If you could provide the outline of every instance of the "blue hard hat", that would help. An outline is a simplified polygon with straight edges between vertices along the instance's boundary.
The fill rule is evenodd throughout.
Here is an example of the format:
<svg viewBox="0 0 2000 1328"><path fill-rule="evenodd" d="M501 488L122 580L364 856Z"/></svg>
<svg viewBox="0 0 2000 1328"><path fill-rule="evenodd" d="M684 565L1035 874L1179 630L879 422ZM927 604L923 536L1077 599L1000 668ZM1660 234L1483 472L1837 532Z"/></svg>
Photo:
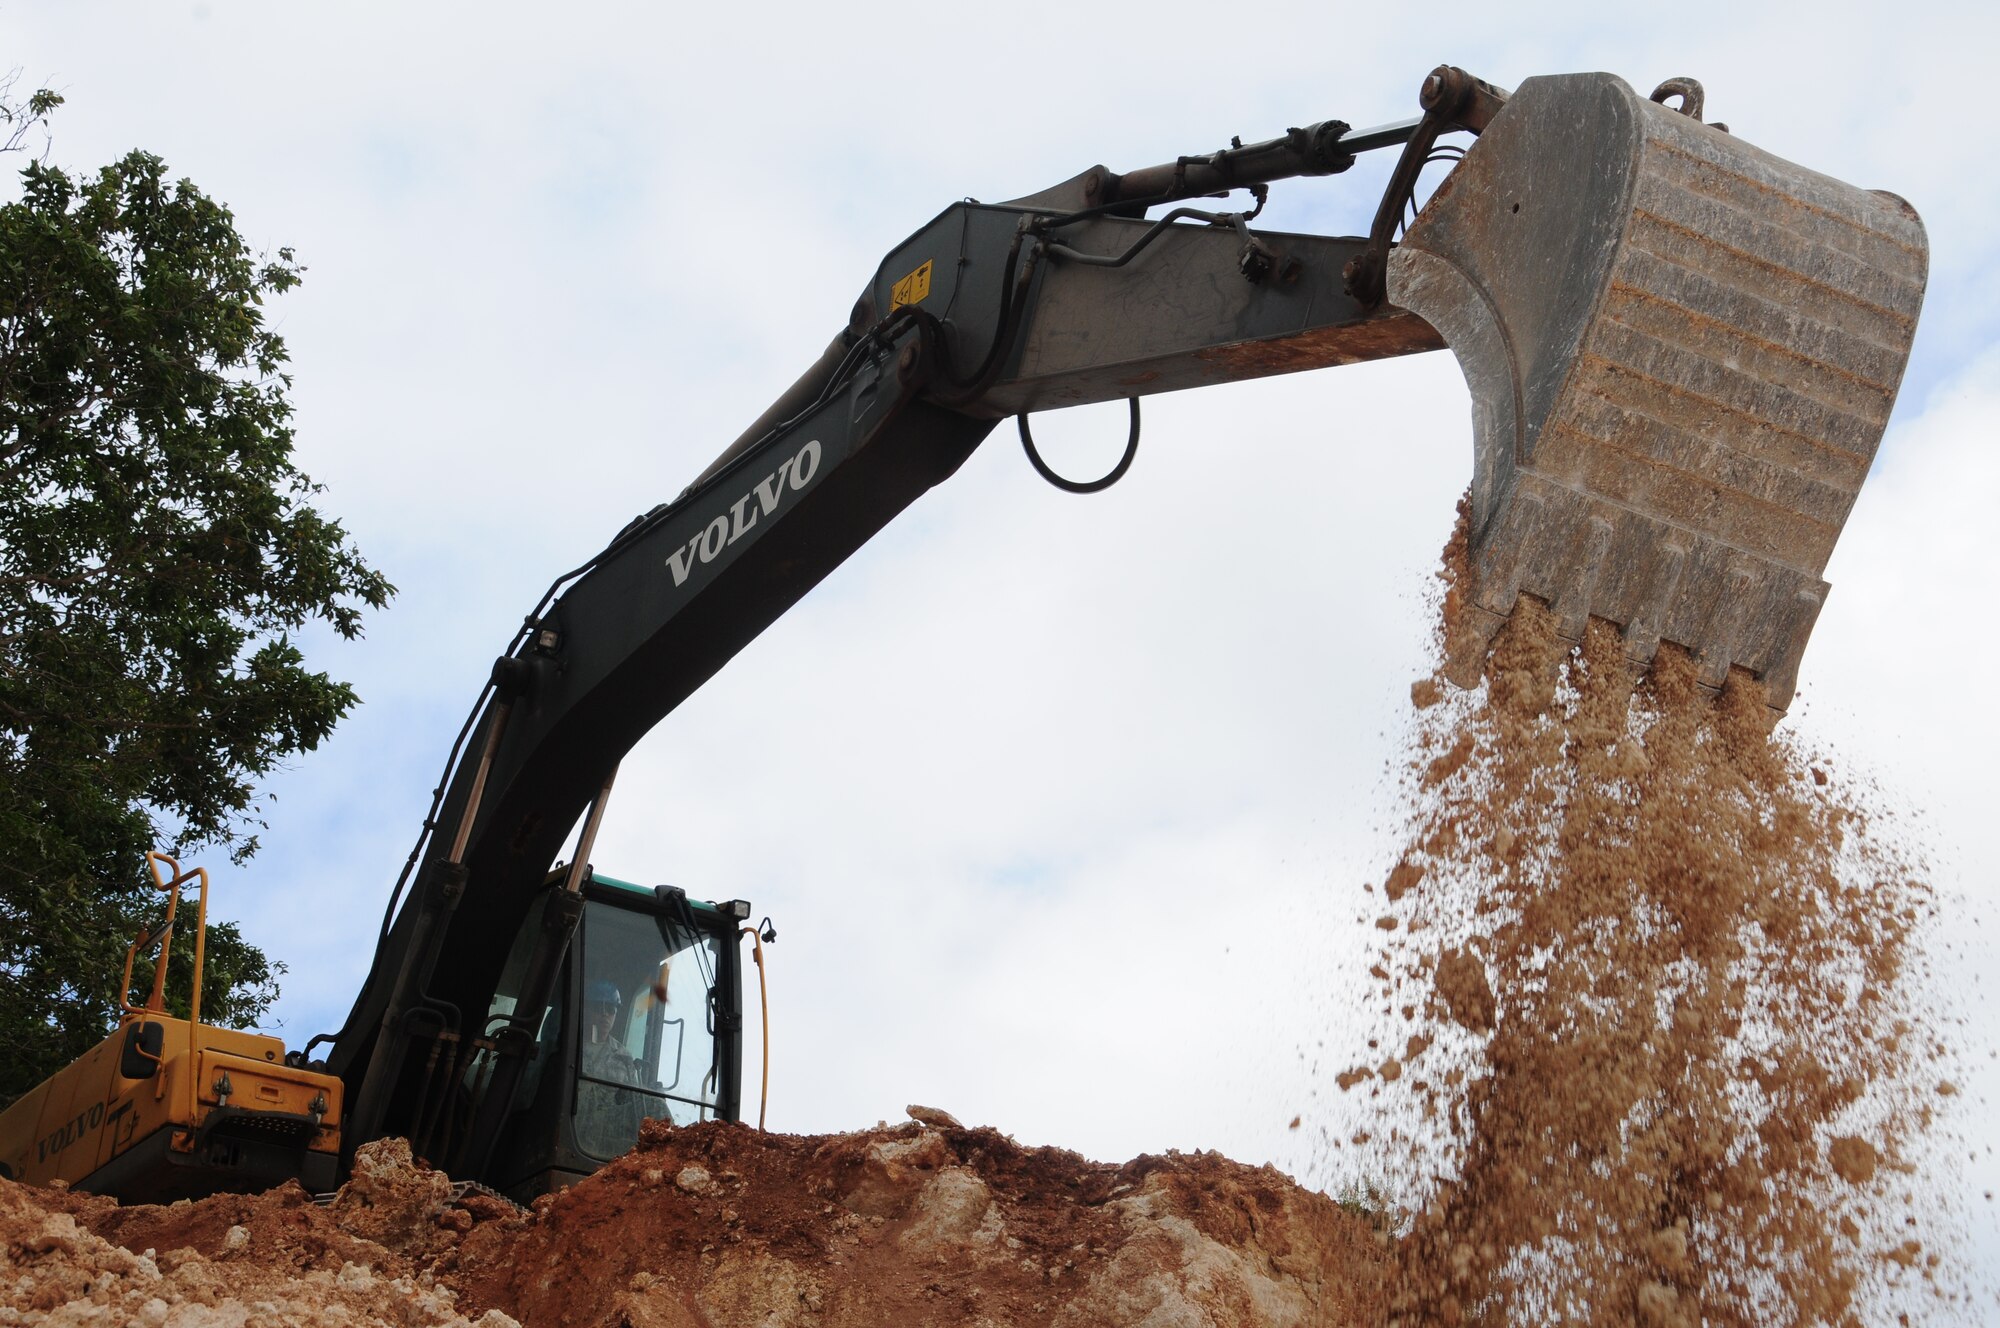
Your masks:
<svg viewBox="0 0 2000 1328"><path fill-rule="evenodd" d="M599 980L592 983L586 988L586 1004L599 1004L617 1007L622 1005L622 997L614 984L604 980Z"/></svg>

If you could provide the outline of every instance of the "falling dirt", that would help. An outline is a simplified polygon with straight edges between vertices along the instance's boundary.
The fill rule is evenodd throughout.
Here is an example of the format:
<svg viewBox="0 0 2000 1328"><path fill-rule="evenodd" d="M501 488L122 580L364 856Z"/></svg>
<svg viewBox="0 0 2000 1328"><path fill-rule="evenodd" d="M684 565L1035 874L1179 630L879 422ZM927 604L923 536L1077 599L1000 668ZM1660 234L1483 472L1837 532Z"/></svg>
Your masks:
<svg viewBox="0 0 2000 1328"><path fill-rule="evenodd" d="M1864 801L1776 735L1759 685L1736 671L1717 696L1698 687L1696 660L1668 645L1643 672L1625 658L1616 628L1593 621L1579 644L1558 639L1548 610L1525 597L1494 644L1483 689L1448 697L1427 681L1412 689L1415 743L1401 793L1411 833L1384 890L1391 902L1373 968L1386 1046L1410 1035L1397 1078L1362 1063L1337 1076L1370 1125L1333 1167L1377 1177L1403 1201L1388 1323L1408 1326L1537 1323L1684 1325L1860 1324L1884 1287L1945 1300L1908 1158L1931 1122L1930 1092L1911 1086L1945 1049L1916 1015L1906 968L1931 901L1920 871L1872 828ZM1447 550L1441 654L1465 569L1463 528Z"/></svg>
<svg viewBox="0 0 2000 1328"><path fill-rule="evenodd" d="M478 1191L458 1196L443 1176L415 1165L399 1140L363 1147L353 1180L324 1207L291 1184L262 1196L221 1196L165 1207L120 1208L108 1200L0 1183L0 1324L141 1324L154 1328L377 1323L409 1328L618 1325L627 1328L1053 1326L1220 1324L1300 1328L1381 1323L1390 1258L1383 1226L1277 1174L1207 1154L1143 1157L1117 1167L1053 1149L1023 1147L992 1129L965 1129L936 1112L924 1120L847 1135L793 1137L725 1123L673 1129L649 1122L636 1149L584 1182L523 1209Z"/></svg>

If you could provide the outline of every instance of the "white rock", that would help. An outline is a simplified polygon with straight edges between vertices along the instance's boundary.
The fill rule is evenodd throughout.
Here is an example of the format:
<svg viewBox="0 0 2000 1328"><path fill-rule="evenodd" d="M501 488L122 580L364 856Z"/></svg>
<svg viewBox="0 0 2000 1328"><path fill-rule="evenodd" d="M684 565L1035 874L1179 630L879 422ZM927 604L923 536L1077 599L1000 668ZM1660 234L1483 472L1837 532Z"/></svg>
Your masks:
<svg viewBox="0 0 2000 1328"><path fill-rule="evenodd" d="M1002 1238L1003 1230L999 1213L994 1209L990 1190L970 1169L955 1167L938 1171L916 1197L912 1222L898 1237L898 1244L907 1250L931 1247L959 1247L967 1244L990 1245Z"/></svg>

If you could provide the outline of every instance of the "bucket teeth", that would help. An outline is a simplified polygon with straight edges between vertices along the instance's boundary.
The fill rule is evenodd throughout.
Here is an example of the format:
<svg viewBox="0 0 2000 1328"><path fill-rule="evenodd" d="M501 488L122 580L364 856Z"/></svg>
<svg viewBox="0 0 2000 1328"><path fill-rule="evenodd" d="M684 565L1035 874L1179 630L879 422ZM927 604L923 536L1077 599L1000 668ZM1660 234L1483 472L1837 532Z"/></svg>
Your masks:
<svg viewBox="0 0 2000 1328"><path fill-rule="evenodd" d="M1748 614L1755 603L1761 577L1757 568L1747 563L1737 563L1721 579L1721 596L1706 627L1705 639L1697 655L1697 683L1711 690L1719 690L1726 679L1730 668L1744 648Z"/></svg>
<svg viewBox="0 0 2000 1328"><path fill-rule="evenodd" d="M1650 664L1662 641L1661 629L1668 607L1674 602L1686 563L1686 549L1678 544L1666 543L1657 547L1648 582L1638 601L1639 608L1623 628L1624 651L1627 657L1642 665Z"/></svg>
<svg viewBox="0 0 2000 1328"><path fill-rule="evenodd" d="M1466 604L1451 625L1445 649L1443 676L1458 688L1470 689L1479 685L1484 669L1485 659L1498 632L1508 616L1494 613L1475 604Z"/></svg>
<svg viewBox="0 0 2000 1328"><path fill-rule="evenodd" d="M1923 225L1902 200L1821 177L1640 96L1610 74L1530 79L1515 93L1421 213L1389 261L1389 299L1430 321L1456 353L1473 396L1475 446L1468 607L1479 612L1453 639L1460 654L1483 647L1523 593L1552 605L1563 636L1578 637L1591 616L1619 624L1631 658L1647 663L1664 640L1687 647L1716 686L1734 665L1759 675L1775 708L1789 704L1802 652L1828 588L1820 576L1879 445L1908 355L1928 269ZM1477 678L1480 660L1452 658L1447 676Z"/></svg>
<svg viewBox="0 0 2000 1328"><path fill-rule="evenodd" d="M1592 515L1584 523L1581 545L1572 558L1573 574L1563 585L1553 607L1556 631L1567 641L1582 641L1590 605L1605 569L1606 559L1612 545L1613 531L1611 523L1600 516Z"/></svg>

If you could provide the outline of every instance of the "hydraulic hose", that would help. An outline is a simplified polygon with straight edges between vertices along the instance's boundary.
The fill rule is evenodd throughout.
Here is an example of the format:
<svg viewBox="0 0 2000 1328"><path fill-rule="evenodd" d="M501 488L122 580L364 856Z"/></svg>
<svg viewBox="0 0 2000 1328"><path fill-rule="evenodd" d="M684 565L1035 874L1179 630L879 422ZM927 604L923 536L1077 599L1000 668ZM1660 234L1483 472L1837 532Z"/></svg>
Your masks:
<svg viewBox="0 0 2000 1328"><path fill-rule="evenodd" d="M768 1096L768 1083L770 1063L770 1043L768 1019L768 997L762 938L756 927L744 927L741 932L750 936L753 942L753 957L758 969L761 1019L762 1061L758 1124L759 1131L765 1130L765 1119Z"/></svg>

